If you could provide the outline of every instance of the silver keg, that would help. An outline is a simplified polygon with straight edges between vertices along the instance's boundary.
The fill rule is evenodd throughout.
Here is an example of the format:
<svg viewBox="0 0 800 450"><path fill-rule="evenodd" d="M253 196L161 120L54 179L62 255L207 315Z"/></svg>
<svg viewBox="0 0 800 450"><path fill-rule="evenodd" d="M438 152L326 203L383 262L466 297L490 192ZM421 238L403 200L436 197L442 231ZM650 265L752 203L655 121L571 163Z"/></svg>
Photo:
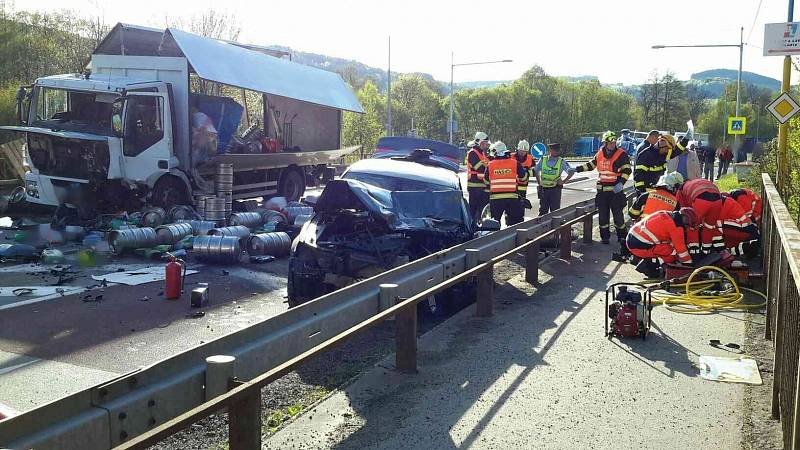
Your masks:
<svg viewBox="0 0 800 450"><path fill-rule="evenodd" d="M242 253L239 238L235 236L214 235L196 236L193 245L193 253L199 260L207 262L227 264L233 264L238 262Z"/></svg>
<svg viewBox="0 0 800 450"><path fill-rule="evenodd" d="M174 244L180 241L184 238L193 234L194 231L191 223L182 222L168 225L163 225L156 228L155 230L160 244Z"/></svg>
<svg viewBox="0 0 800 450"><path fill-rule="evenodd" d="M141 228L133 228L121 230L114 230L108 233L108 244L114 254L119 254L127 249L146 248L153 247L159 244L156 232L153 228L147 227Z"/></svg>
<svg viewBox="0 0 800 450"><path fill-rule="evenodd" d="M266 233L256 234L251 237L248 243L248 253L251 255L270 255L278 257L288 256L290 252L292 242L288 234L284 232Z"/></svg>

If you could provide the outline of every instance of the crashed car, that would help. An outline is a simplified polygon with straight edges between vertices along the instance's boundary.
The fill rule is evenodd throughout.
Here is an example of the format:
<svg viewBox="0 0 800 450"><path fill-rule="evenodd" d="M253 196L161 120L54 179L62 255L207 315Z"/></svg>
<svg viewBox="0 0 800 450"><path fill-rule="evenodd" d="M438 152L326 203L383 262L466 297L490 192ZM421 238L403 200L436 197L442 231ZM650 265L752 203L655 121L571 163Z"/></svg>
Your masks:
<svg viewBox="0 0 800 450"><path fill-rule="evenodd" d="M314 205L315 215L304 226L293 244L289 265L288 298L291 307L438 251L473 239L477 233L499 229L496 222L484 223L480 229L471 221L458 176L458 164L435 156L428 150L417 150L406 156L367 159L352 164L339 180L330 181ZM431 304L430 309L439 308Z"/></svg>

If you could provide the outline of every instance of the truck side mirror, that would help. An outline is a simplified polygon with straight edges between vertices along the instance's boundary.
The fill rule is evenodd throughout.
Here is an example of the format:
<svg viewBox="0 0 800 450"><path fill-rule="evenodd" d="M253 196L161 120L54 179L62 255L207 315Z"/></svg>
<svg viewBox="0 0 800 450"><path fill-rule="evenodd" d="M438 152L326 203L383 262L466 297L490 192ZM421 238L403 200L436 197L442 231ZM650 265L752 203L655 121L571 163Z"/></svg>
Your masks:
<svg viewBox="0 0 800 450"><path fill-rule="evenodd" d="M119 97L115 99L112 105L112 111L111 122L112 132L114 136L122 138L124 137L124 130L123 121L122 117L125 104L126 97Z"/></svg>

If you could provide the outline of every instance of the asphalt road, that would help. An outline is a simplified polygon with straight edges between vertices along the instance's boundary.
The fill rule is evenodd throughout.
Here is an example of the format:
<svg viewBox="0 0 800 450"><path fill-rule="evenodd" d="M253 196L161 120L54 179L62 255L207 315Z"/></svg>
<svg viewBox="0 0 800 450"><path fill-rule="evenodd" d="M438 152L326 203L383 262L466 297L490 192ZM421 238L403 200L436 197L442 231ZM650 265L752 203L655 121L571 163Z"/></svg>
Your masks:
<svg viewBox="0 0 800 450"><path fill-rule="evenodd" d="M132 287L124 286L99 287L88 275L104 272L113 272L124 265L118 263L79 272L78 279L65 286L94 287L76 295L56 295L51 300L26 304L13 297L0 297L0 410L4 407L21 412L166 358L179 352L276 315L285 310L287 258L262 265L245 263L232 268L192 264L188 267L201 271L187 277L184 297L178 300L165 300L161 281ZM25 266L0 268L0 287L11 286L52 284L57 278ZM210 284L211 304L201 317L187 317L196 310L189 308L188 293L199 281ZM562 204L566 205L592 197L594 192L594 177L565 185ZM525 212L529 218L539 213L535 185L530 185L528 195L535 208ZM162 266L161 261L149 265Z"/></svg>

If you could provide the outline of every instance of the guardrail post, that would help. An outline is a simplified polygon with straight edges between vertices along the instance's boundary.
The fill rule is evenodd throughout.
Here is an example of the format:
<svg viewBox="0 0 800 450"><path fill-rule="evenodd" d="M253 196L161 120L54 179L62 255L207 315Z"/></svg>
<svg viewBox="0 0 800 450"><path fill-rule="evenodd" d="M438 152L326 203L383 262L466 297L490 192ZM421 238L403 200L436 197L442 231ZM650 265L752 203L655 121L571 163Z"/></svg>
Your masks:
<svg viewBox="0 0 800 450"><path fill-rule="evenodd" d="M582 222L583 226L583 234L582 238L583 243L592 243L593 231L593 215L594 209L590 206L583 206L578 208L579 214L586 214L586 216Z"/></svg>
<svg viewBox="0 0 800 450"><path fill-rule="evenodd" d="M379 297L378 312L381 312L395 305L396 303L398 285L391 283L387 283L385 284L380 284L379 286L380 292Z"/></svg>
<svg viewBox="0 0 800 450"><path fill-rule="evenodd" d="M526 282L533 284L538 283L538 268L540 244L538 241L531 244L525 249L525 266L526 270L525 277ZM534 233L538 230L537 226L533 228L519 229L517 232L517 238L516 242L518 246L526 243L535 238Z"/></svg>
<svg viewBox="0 0 800 450"><path fill-rule="evenodd" d="M487 268L479 272L477 276L476 301L476 316L481 317L489 317L493 315L493 297L494 281L493 276L494 270L494 264L490 263Z"/></svg>
<svg viewBox="0 0 800 450"><path fill-rule="evenodd" d="M234 401L228 408L229 422L229 446L230 450L252 450L261 448L261 389L255 389L254 392L242 396Z"/></svg>
<svg viewBox="0 0 800 450"><path fill-rule="evenodd" d="M395 327L396 353L395 351L395 366L398 371L404 373L417 373L417 310L416 305L411 305L402 309L396 314ZM398 304L403 299L397 298Z"/></svg>
<svg viewBox="0 0 800 450"><path fill-rule="evenodd" d="M560 258L568 260L571 258L571 247L572 241L571 230L571 226L563 226L563 216L554 216L552 219L552 229L559 229L560 245Z"/></svg>
<svg viewBox="0 0 800 450"><path fill-rule="evenodd" d="M206 358L205 385L205 400L208 401L228 391L231 381L235 376L235 357L226 355L215 355Z"/></svg>

